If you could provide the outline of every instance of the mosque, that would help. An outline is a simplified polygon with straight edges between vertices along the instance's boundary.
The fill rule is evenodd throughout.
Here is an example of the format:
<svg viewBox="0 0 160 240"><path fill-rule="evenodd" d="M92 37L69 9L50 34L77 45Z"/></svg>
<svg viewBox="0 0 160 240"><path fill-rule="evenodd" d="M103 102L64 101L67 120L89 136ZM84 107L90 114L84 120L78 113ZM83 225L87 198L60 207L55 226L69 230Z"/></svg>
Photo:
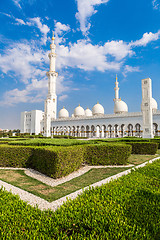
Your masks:
<svg viewBox="0 0 160 240"><path fill-rule="evenodd" d="M59 74L55 71L56 63L56 54L55 52L56 46L54 42L54 34L50 46L51 52L49 53L50 67L49 71L47 72L48 82L48 94L45 101L44 112L40 110L33 110L29 112L26 111L21 113L21 133L38 134L42 134L47 137L55 135L66 135L79 137L96 138L109 138L129 136L146 137L151 137L158 136L160 132L160 112L157 108L157 102L152 96L152 92L151 79L149 78L142 80L142 97L141 112L128 112L128 107L126 103L119 98L119 85L117 77L116 78L114 92L115 90L114 107L114 114L104 114L104 107L98 102L93 106L92 110L88 109L84 110L82 106L78 106L74 109L74 113L70 117L68 111L64 107L59 111L57 119L57 106L56 83L56 79Z"/></svg>

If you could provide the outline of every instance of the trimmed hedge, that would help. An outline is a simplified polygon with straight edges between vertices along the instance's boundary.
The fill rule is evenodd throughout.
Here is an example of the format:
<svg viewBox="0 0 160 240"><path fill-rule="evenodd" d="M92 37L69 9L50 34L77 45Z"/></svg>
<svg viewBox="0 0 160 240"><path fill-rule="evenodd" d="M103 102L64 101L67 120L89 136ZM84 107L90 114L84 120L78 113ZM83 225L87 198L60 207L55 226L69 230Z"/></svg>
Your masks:
<svg viewBox="0 0 160 240"><path fill-rule="evenodd" d="M155 138L153 139L151 139L150 142L157 143L158 145L158 149L160 149L160 137L159 139L157 138L158 139Z"/></svg>
<svg viewBox="0 0 160 240"><path fill-rule="evenodd" d="M29 147L18 146L0 145L0 167L27 167L29 163L30 162L33 155L33 148Z"/></svg>
<svg viewBox="0 0 160 240"><path fill-rule="evenodd" d="M0 146L0 167L27 167L32 168L41 172L45 174L50 177L57 178L68 175L70 173L71 173L76 170L79 169L83 162L83 148L82 146L78 146L74 147L75 146L65 148L63 147L50 147L46 148L42 147L14 146L2 145L4 146Z"/></svg>
<svg viewBox="0 0 160 240"><path fill-rule="evenodd" d="M149 142L132 142L128 143L125 143L131 145L132 147L132 154L153 155L155 155L157 153L158 145L157 143Z"/></svg>
<svg viewBox="0 0 160 240"><path fill-rule="evenodd" d="M33 146L70 146L77 145L90 144L90 141L83 140L69 139L31 139L27 140L19 141L10 142L9 145L16 145Z"/></svg>
<svg viewBox="0 0 160 240"><path fill-rule="evenodd" d="M32 157L32 159L30 167L37 170L42 173L54 178L59 178L67 175L79 169L81 166L83 162L83 147L81 146L73 146L69 147L65 147L67 148L61 147L57 147L51 148L53 147L45 148L36 148Z"/></svg>
<svg viewBox="0 0 160 240"><path fill-rule="evenodd" d="M123 144L119 144L113 143L115 144L111 144L107 143L109 144L99 144L85 145L84 148L85 149L84 154L84 161L89 164L94 165L110 165L127 164L128 157L130 156L132 150L131 146Z"/></svg>

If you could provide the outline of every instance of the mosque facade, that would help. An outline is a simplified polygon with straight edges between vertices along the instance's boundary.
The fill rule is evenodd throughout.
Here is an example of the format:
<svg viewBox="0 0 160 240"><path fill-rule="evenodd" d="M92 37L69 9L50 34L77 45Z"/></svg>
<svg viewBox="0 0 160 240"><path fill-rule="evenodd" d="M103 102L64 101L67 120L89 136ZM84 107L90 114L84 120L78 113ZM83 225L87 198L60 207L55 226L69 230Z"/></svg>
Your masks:
<svg viewBox="0 0 160 240"><path fill-rule="evenodd" d="M88 109L84 110L82 106L78 106L74 109L74 113L70 117L68 111L64 107L59 111L57 119L57 106L56 83L56 79L59 74L55 71L56 67L56 46L54 42L55 39L53 35L50 46L51 52L49 53L50 67L47 73L48 81L48 92L44 107L44 112L40 110L33 110L29 112L26 111L21 113L21 133L37 134L41 134L47 137L55 135L65 135L78 137L99 138L109 138L129 136L146 137L152 137L160 135L160 112L157 108L157 102L152 96L152 83L150 78L144 79L142 81L142 97L141 112L128 112L128 107L126 103L119 98L119 85L117 77L116 78L114 92L115 90L114 107L114 114L104 114L104 107L98 102L93 106L92 110Z"/></svg>

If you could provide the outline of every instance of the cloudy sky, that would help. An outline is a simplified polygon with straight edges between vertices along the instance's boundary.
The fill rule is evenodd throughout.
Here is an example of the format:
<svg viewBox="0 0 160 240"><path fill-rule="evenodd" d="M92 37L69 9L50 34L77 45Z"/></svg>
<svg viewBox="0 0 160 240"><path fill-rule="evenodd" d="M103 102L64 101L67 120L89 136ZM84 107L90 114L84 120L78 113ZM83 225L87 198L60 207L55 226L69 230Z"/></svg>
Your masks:
<svg viewBox="0 0 160 240"><path fill-rule="evenodd" d="M55 31L56 41L57 63L56 68L59 75L57 81L58 111L64 106L68 109L71 115L76 107L80 104L85 108L89 107L90 109L99 101L104 107L106 114L113 113L114 85L116 73L118 76L120 91L120 97L128 104L129 112L140 111L141 99L141 79L149 77L152 79L153 91L153 96L157 101L160 107L160 47L160 0L155 0L84 0L0 0L0 128L10 128L8 129L20 128L20 113L23 111L28 111L37 109L44 110L44 103L47 93L47 81L46 72L49 68L48 52L53 30Z"/></svg>

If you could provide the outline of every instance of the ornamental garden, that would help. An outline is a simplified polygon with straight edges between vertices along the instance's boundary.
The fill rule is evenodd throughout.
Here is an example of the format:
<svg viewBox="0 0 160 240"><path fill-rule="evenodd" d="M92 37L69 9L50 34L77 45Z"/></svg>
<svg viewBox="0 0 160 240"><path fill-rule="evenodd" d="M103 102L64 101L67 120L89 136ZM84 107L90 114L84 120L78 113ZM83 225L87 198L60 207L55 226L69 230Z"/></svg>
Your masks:
<svg viewBox="0 0 160 240"><path fill-rule="evenodd" d="M41 211L38 207L33 207L21 200L18 195L13 195L7 191L2 187L0 191L0 197L1 201L0 208L1 213L0 218L0 238L3 239L160 239L160 230L159 197L160 169L160 160L156 160L142 168L133 170L129 174L102 186L86 190L74 200L69 200L54 212L50 210ZM90 140L73 138L68 140L62 136L59 138L6 138L0 139L0 167L27 168L31 168L52 178L59 179L68 175L87 165L92 166L96 166L115 165L115 166L132 164L137 165L160 156L160 138L148 139L135 138L99 139ZM37 181L25 176L24 171L20 170L14 170L0 169L0 180L7 182L34 194L50 202L75 191L83 188L108 177L116 174L125 170L124 168L117 168L109 169L101 168L99 169L93 169L81 176L54 188L42 184Z"/></svg>

